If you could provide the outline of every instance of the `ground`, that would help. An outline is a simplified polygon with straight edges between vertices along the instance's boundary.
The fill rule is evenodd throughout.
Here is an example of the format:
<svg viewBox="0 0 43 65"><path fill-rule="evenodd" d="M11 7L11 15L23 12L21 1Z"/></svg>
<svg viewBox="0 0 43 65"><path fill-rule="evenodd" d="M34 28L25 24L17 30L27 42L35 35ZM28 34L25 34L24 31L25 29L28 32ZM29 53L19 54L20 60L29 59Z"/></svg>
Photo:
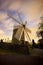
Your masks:
<svg viewBox="0 0 43 65"><path fill-rule="evenodd" d="M32 53L33 54L28 55L18 54L9 54L11 53L7 54L0 54L0 65L43 65L43 49L34 49Z"/></svg>

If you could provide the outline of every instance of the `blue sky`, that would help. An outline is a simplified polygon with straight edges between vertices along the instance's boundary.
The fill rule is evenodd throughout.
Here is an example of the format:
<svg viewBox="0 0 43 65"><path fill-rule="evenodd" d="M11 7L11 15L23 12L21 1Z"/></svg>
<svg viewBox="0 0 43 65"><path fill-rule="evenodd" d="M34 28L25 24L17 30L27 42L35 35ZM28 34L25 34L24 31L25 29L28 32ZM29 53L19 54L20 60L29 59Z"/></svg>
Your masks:
<svg viewBox="0 0 43 65"><path fill-rule="evenodd" d="M7 39L9 36L9 40L12 36L13 30L13 26L18 24L6 14L10 13L13 17L14 16L17 20L20 20L17 13L17 9L19 11L21 18L23 22L27 21L27 25L29 29L30 27L31 32L32 30L31 38L36 38L37 41L36 33L38 25L39 21L40 23L40 18L43 14L43 0L0 0L0 39L5 37ZM34 32L33 33L33 31L34 31Z"/></svg>

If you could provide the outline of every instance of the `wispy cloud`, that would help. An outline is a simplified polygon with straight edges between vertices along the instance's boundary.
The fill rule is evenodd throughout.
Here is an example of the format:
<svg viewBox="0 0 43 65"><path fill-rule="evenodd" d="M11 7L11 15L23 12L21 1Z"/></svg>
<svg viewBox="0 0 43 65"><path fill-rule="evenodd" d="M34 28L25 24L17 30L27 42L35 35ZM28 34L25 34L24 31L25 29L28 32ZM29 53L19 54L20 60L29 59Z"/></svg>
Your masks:
<svg viewBox="0 0 43 65"><path fill-rule="evenodd" d="M0 30L0 35L4 34L3 35L5 34L3 30L1 28Z"/></svg>

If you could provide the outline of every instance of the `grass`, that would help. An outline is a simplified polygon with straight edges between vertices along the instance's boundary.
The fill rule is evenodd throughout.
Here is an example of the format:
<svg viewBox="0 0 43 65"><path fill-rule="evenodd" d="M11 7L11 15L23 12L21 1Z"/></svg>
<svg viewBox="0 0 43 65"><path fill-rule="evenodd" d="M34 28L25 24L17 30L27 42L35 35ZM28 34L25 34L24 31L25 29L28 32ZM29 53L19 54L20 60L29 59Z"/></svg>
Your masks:
<svg viewBox="0 0 43 65"><path fill-rule="evenodd" d="M0 54L26 54L27 53L27 49L26 51L24 47L23 47L19 49L14 50L16 49L9 49L11 48L8 49L4 48L4 45L1 49L0 47ZM29 54L31 54L33 50L31 46L33 45L30 45L28 50L29 52ZM3 44L2 43L2 45L3 45Z"/></svg>
<svg viewBox="0 0 43 65"><path fill-rule="evenodd" d="M0 54L25 54L25 52L21 50L22 51L18 51L7 49L9 50L1 48L0 49ZM31 54L33 50L32 48L29 48L29 54Z"/></svg>
<svg viewBox="0 0 43 65"><path fill-rule="evenodd" d="M12 50L8 50L1 48L0 49L0 54L16 54L18 53Z"/></svg>

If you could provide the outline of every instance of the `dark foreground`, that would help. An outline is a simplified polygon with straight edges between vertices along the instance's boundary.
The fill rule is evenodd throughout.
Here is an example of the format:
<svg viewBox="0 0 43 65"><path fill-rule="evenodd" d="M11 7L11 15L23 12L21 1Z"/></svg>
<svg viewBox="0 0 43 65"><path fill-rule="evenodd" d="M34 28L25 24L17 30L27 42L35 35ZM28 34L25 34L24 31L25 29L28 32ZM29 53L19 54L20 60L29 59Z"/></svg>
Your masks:
<svg viewBox="0 0 43 65"><path fill-rule="evenodd" d="M43 50L42 50L36 49L38 50L34 50L36 51L30 55L22 55L12 54L8 54L0 55L0 65L43 65Z"/></svg>

